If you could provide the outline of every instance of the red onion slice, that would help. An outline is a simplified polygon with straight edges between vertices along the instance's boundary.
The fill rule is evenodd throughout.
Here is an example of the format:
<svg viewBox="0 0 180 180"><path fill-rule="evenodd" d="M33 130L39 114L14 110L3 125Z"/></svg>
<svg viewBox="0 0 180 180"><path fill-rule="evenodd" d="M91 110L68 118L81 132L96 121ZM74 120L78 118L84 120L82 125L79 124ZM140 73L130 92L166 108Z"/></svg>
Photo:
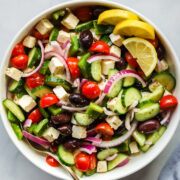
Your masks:
<svg viewBox="0 0 180 180"><path fill-rule="evenodd" d="M118 155L117 153L113 155L108 157L107 159L106 157L106 161L111 161L115 159Z"/></svg>
<svg viewBox="0 0 180 180"><path fill-rule="evenodd" d="M70 42L70 40L68 40L61 46L62 50L64 50Z"/></svg>
<svg viewBox="0 0 180 180"><path fill-rule="evenodd" d="M23 125L24 129L29 128L32 124L32 120L31 119L27 119L24 123L24 127Z"/></svg>
<svg viewBox="0 0 180 180"><path fill-rule="evenodd" d="M167 112L165 116L161 121L160 123L161 125L165 125L165 124L169 123L171 114L171 110L167 111Z"/></svg>
<svg viewBox="0 0 180 180"><path fill-rule="evenodd" d="M63 109L74 112L75 111L82 111L86 110L89 106L81 107L80 108L74 107L64 106L63 104L62 109Z"/></svg>
<svg viewBox="0 0 180 180"><path fill-rule="evenodd" d="M98 60L107 60L120 61L120 58L117 57L112 55L94 55L89 58L87 60L88 63L91 63Z"/></svg>
<svg viewBox="0 0 180 180"><path fill-rule="evenodd" d="M103 110L106 115L109 116L118 115L112 111L107 110L107 108L105 107L103 107Z"/></svg>
<svg viewBox="0 0 180 180"><path fill-rule="evenodd" d="M51 41L50 44L52 45L53 49L54 52L58 53L63 56L64 54L64 53L61 47L57 41Z"/></svg>
<svg viewBox="0 0 180 180"><path fill-rule="evenodd" d="M82 79L80 86L80 90L81 89L83 85L87 82L89 81L86 79Z"/></svg>
<svg viewBox="0 0 180 180"><path fill-rule="evenodd" d="M89 154L91 154L97 152L97 150L95 146L93 145L85 145L83 146L78 150L88 153Z"/></svg>
<svg viewBox="0 0 180 180"><path fill-rule="evenodd" d="M127 165L130 160L130 158L126 158L126 159L116 166L117 167L121 167L126 165L126 163Z"/></svg>
<svg viewBox="0 0 180 180"><path fill-rule="evenodd" d="M132 103L134 104L132 104L128 107L128 111L129 111L135 108L138 104L138 100L136 100Z"/></svg>
<svg viewBox="0 0 180 180"><path fill-rule="evenodd" d="M64 56L66 60L68 56L68 55L71 45L70 40L67 44L67 45L64 50Z"/></svg>
<svg viewBox="0 0 180 180"><path fill-rule="evenodd" d="M101 143L102 140L98 138L92 137L88 137L84 140L97 143Z"/></svg>
<svg viewBox="0 0 180 180"><path fill-rule="evenodd" d="M88 137L93 136L95 136L97 134L95 130L96 129L91 129L87 131L87 135Z"/></svg>
<svg viewBox="0 0 180 180"><path fill-rule="evenodd" d="M95 104L101 104L106 95L107 94L102 93L101 94L97 100L96 99Z"/></svg>
<svg viewBox="0 0 180 180"><path fill-rule="evenodd" d="M73 87L76 87L77 89L77 93L81 92L80 91L80 85L81 87L80 83L81 85L80 80L78 77L77 79L75 79L73 83Z"/></svg>

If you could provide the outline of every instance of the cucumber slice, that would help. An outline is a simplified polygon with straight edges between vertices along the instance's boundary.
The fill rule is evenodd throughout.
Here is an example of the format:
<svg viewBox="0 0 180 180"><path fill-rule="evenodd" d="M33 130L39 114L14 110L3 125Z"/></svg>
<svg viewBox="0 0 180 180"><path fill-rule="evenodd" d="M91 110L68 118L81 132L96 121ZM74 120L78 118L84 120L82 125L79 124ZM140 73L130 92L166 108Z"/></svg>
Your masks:
<svg viewBox="0 0 180 180"><path fill-rule="evenodd" d="M129 152L129 147L130 139L127 140L119 146L118 147L118 151L121 152Z"/></svg>
<svg viewBox="0 0 180 180"><path fill-rule="evenodd" d="M110 161L107 163L107 167L108 171L112 170L113 169L119 164L127 158L128 158L128 156L124 154L120 153L114 160Z"/></svg>
<svg viewBox="0 0 180 180"><path fill-rule="evenodd" d="M72 169L75 173L77 176L82 177L84 176L82 175L84 175L82 171L78 170L74 165L72 168Z"/></svg>
<svg viewBox="0 0 180 180"><path fill-rule="evenodd" d="M127 77L123 79L123 87L129 87L133 85L134 85L134 84L136 80L134 77ZM129 64L126 69L128 70L132 70L136 72L134 68L132 68Z"/></svg>
<svg viewBox="0 0 180 180"><path fill-rule="evenodd" d="M74 159L74 157L72 153L67 151L67 149L66 151L63 145L61 145L58 147L58 151L57 154L59 158L62 163L68 166L73 166L75 164Z"/></svg>
<svg viewBox="0 0 180 180"><path fill-rule="evenodd" d="M100 39L100 40L106 42L110 47L112 44L112 42L110 38L109 39L109 35L103 35Z"/></svg>
<svg viewBox="0 0 180 180"><path fill-rule="evenodd" d="M35 47L32 49L31 49L28 55L28 67L31 68L33 67L38 60L40 60L41 56L40 51L41 50Z"/></svg>
<svg viewBox="0 0 180 180"><path fill-rule="evenodd" d="M45 120L40 121L37 125L33 130L33 133L37 136L41 136L43 132L44 132L47 127L48 121L48 119L43 119Z"/></svg>
<svg viewBox="0 0 180 180"><path fill-rule="evenodd" d="M60 107L58 107L54 105L50 106L49 105L48 110L52 113L50 114L57 115L63 112L63 109Z"/></svg>
<svg viewBox="0 0 180 180"><path fill-rule="evenodd" d="M45 60L45 63L44 61L43 65L39 71L39 73L43 74L43 75L47 74L47 73L49 69L49 65L50 61L49 60Z"/></svg>
<svg viewBox="0 0 180 180"><path fill-rule="evenodd" d="M84 30L91 29L91 28L93 25L93 21L89 21L84 23L83 23L76 26L75 31L76 32L80 32Z"/></svg>
<svg viewBox="0 0 180 180"><path fill-rule="evenodd" d="M18 81L13 81L8 90L9 92L16 93L20 92L23 88L23 84L24 84L22 80Z"/></svg>
<svg viewBox="0 0 180 180"><path fill-rule="evenodd" d="M24 87L27 93L28 93L35 101L37 97L32 94L30 89L28 88L26 84L25 83Z"/></svg>
<svg viewBox="0 0 180 180"><path fill-rule="evenodd" d="M18 105L16 105L13 101L9 99L5 99L3 102L3 105L7 108L16 116L19 121L23 122L25 120L25 116L24 116L23 112Z"/></svg>
<svg viewBox="0 0 180 180"><path fill-rule="evenodd" d="M103 113L103 108L100 106L92 102L91 102L87 110L86 109L86 114L87 114L93 119L97 119L100 115L101 114Z"/></svg>
<svg viewBox="0 0 180 180"><path fill-rule="evenodd" d="M100 80L101 82L101 73L102 75L101 70L101 60L100 60L93 62L91 65L91 75L94 80L99 82Z"/></svg>
<svg viewBox="0 0 180 180"><path fill-rule="evenodd" d="M66 10L65 9L62 9L58 10L52 13L51 15L53 20L57 21L61 16L61 18L64 17L66 14Z"/></svg>
<svg viewBox="0 0 180 180"><path fill-rule="evenodd" d="M169 74L171 73L164 71L166 72L159 72L154 75L153 80L154 80L158 81L162 86L163 84L163 87L167 90L171 92L175 87L176 83L176 81L172 74Z"/></svg>
<svg viewBox="0 0 180 180"><path fill-rule="evenodd" d="M133 87L131 87L123 91L122 96L122 105L125 107L127 107L133 104L133 102L137 100L140 101L141 97L142 97L140 91L137 89Z"/></svg>
<svg viewBox="0 0 180 180"><path fill-rule="evenodd" d="M14 114L9 110L8 111L7 116L8 120L14 123L18 123L18 121Z"/></svg>
<svg viewBox="0 0 180 180"><path fill-rule="evenodd" d="M28 128L28 132L31 134L33 134L34 129L36 128L37 124L33 124Z"/></svg>
<svg viewBox="0 0 180 180"><path fill-rule="evenodd" d="M88 114L82 113L74 113L74 117L76 121L79 125L86 126L87 126L94 122L94 118L93 120Z"/></svg>
<svg viewBox="0 0 180 180"><path fill-rule="evenodd" d="M32 89L31 93L35 96L39 97L40 98L45 95L49 93L52 93L52 91L49 87L42 85L37 87L36 87L33 89Z"/></svg>
<svg viewBox="0 0 180 180"><path fill-rule="evenodd" d="M137 112L135 112L135 119L138 121L144 121L150 119L154 117L159 113L160 109L160 108L159 104L154 102L155 101L145 101L141 103L140 102L139 108L141 109Z"/></svg>
<svg viewBox="0 0 180 180"><path fill-rule="evenodd" d="M11 123L11 126L19 141L20 140L23 138L23 133L22 135L21 128L19 127L20 126L14 123Z"/></svg>
<svg viewBox="0 0 180 180"><path fill-rule="evenodd" d="M85 173L86 176L90 176L96 173L96 168L92 170L88 169Z"/></svg>
<svg viewBox="0 0 180 180"><path fill-rule="evenodd" d="M59 32L60 31L56 28L54 28L51 32L49 37L49 41L55 41L57 39Z"/></svg>
<svg viewBox="0 0 180 180"><path fill-rule="evenodd" d="M146 136L145 135L141 133L136 130L137 131L134 131L133 135L132 135L136 141L140 146L143 146L145 144L146 140Z"/></svg>
<svg viewBox="0 0 180 180"><path fill-rule="evenodd" d="M70 53L69 51L70 56L75 56L76 55L78 51L80 46L78 37L76 36L72 36L71 38L71 42Z"/></svg>
<svg viewBox="0 0 180 180"><path fill-rule="evenodd" d="M97 157L99 160L103 160L109 157L110 156L114 155L114 154L118 153L118 148L109 148L104 150L103 150L99 152L98 151Z"/></svg>
<svg viewBox="0 0 180 180"><path fill-rule="evenodd" d="M39 106L40 111L44 118L49 118L49 113L47 113L45 109L41 108L40 104L40 100L38 103L38 108Z"/></svg>

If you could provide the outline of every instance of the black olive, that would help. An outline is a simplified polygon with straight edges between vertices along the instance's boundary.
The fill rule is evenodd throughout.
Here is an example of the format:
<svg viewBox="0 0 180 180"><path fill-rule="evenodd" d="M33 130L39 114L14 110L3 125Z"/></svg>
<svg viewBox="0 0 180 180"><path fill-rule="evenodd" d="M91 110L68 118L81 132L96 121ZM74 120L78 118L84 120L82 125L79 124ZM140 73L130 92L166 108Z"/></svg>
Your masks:
<svg viewBox="0 0 180 180"><path fill-rule="evenodd" d="M71 139L69 140L64 143L64 145L65 149L72 152L80 147L81 145L82 144L80 140L75 139Z"/></svg>
<svg viewBox="0 0 180 180"><path fill-rule="evenodd" d="M72 126L70 124L66 124L61 126L58 128L58 129L62 135L66 136L71 134L72 132Z"/></svg>
<svg viewBox="0 0 180 180"><path fill-rule="evenodd" d="M120 59L121 60L117 62L116 61L115 66L119 71L125 69L127 65L127 60L126 62L125 58L121 57Z"/></svg>
<svg viewBox="0 0 180 180"><path fill-rule="evenodd" d="M82 95L78 93L73 93L69 96L69 100L74 106L79 107L87 106L89 104L89 100Z"/></svg>
<svg viewBox="0 0 180 180"><path fill-rule="evenodd" d="M161 60L164 58L165 54L165 48L160 44L157 48L156 50L157 52L158 59Z"/></svg>
<svg viewBox="0 0 180 180"><path fill-rule="evenodd" d="M66 113L64 113L60 114L51 116L51 120L55 125L64 124L70 122L71 118L71 115Z"/></svg>
<svg viewBox="0 0 180 180"><path fill-rule="evenodd" d="M80 40L81 46L85 49L89 49L93 42L93 36L90 30L85 30L81 32L80 36Z"/></svg>
<svg viewBox="0 0 180 180"><path fill-rule="evenodd" d="M93 13L92 11L93 17L93 19L97 19L100 14L104 11L108 9L107 7L101 6L94 6L93 9Z"/></svg>

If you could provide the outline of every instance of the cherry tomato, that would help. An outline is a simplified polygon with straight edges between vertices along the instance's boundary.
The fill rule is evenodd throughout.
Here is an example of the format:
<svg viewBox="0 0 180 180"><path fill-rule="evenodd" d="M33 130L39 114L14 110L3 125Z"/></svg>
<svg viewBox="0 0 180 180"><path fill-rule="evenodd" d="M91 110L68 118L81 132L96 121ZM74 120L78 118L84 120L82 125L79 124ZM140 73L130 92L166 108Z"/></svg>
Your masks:
<svg viewBox="0 0 180 180"><path fill-rule="evenodd" d="M89 81L85 83L82 88L82 93L86 98L91 99L95 99L99 96L101 92L99 87L96 83L92 81Z"/></svg>
<svg viewBox="0 0 180 180"><path fill-rule="evenodd" d="M12 56L17 56L23 54L24 54L24 47L22 43L19 43L15 45L12 51Z"/></svg>
<svg viewBox="0 0 180 180"><path fill-rule="evenodd" d="M164 109L162 110L172 108L176 106L178 103L178 101L176 97L172 95L167 95L165 96L161 99L159 103L160 105L160 109Z"/></svg>
<svg viewBox="0 0 180 180"><path fill-rule="evenodd" d="M150 39L147 40L156 48L158 47L159 42L157 38L157 36L154 40Z"/></svg>
<svg viewBox="0 0 180 180"><path fill-rule="evenodd" d="M32 121L32 123L36 123L40 122L43 118L43 117L38 107L37 109L36 109L30 113L30 116L29 114L28 119L31 119Z"/></svg>
<svg viewBox="0 0 180 180"><path fill-rule="evenodd" d="M90 21L92 16L92 11L91 7L87 6L83 7L80 7L75 10L75 14L78 18L79 20L83 22Z"/></svg>
<svg viewBox="0 0 180 180"><path fill-rule="evenodd" d="M38 39L43 40L48 38L49 36L49 34L45 34L43 35L38 31L34 29L33 32L34 36Z"/></svg>
<svg viewBox="0 0 180 180"><path fill-rule="evenodd" d="M47 156L46 159L47 164L53 167L55 167L59 166L59 162L51 156Z"/></svg>
<svg viewBox="0 0 180 180"><path fill-rule="evenodd" d="M59 101L56 95L51 93L47 94L42 97L41 96L40 103L41 108L45 108L46 107L54 104L58 102L59 102Z"/></svg>
<svg viewBox="0 0 180 180"><path fill-rule="evenodd" d="M108 44L106 42L102 41L97 41L93 43L90 48L90 51L101 53L105 54L109 54L110 52L110 48Z"/></svg>
<svg viewBox="0 0 180 180"><path fill-rule="evenodd" d="M135 57L134 59L133 56L128 52L126 52L125 55L126 61L127 59L128 64L134 68L138 67L138 64Z"/></svg>
<svg viewBox="0 0 180 180"><path fill-rule="evenodd" d="M44 84L44 75L41 74L37 72L38 73L35 73L32 75L26 78L26 83L29 89L32 90L34 88Z"/></svg>
<svg viewBox="0 0 180 180"><path fill-rule="evenodd" d="M109 141L112 140L112 136L107 135L103 135L102 139L105 141Z"/></svg>
<svg viewBox="0 0 180 180"><path fill-rule="evenodd" d="M100 123L100 124L96 126L95 131L100 134L109 136L113 136L114 134L114 132L110 125L107 123Z"/></svg>
<svg viewBox="0 0 180 180"><path fill-rule="evenodd" d="M77 167L80 171L85 172L87 171L89 167L90 161L89 155L87 155L83 153L78 153L80 154L76 155L75 159L75 163L76 169Z"/></svg>
<svg viewBox="0 0 180 180"><path fill-rule="evenodd" d="M25 69L27 66L28 60L28 56L24 54L20 54L22 55L19 55L15 57L14 56L11 60L12 66L18 69Z"/></svg>
<svg viewBox="0 0 180 180"><path fill-rule="evenodd" d="M79 59L78 59L74 57L70 57L67 59L67 63L71 73L73 79L74 78L78 78L80 75L80 71L78 65Z"/></svg>
<svg viewBox="0 0 180 180"><path fill-rule="evenodd" d="M96 168L97 163L96 154L95 153L91 153L93 154L89 155L90 160L89 169L92 170Z"/></svg>

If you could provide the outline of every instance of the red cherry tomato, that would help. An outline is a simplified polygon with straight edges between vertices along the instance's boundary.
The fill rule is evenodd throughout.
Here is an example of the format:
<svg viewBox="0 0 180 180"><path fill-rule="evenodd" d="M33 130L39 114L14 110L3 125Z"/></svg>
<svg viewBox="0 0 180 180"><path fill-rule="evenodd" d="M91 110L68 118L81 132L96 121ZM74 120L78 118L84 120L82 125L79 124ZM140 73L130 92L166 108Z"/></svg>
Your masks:
<svg viewBox="0 0 180 180"><path fill-rule="evenodd" d="M114 132L110 125L107 123L100 123L100 124L96 126L95 131L100 134L107 136L113 136L114 134Z"/></svg>
<svg viewBox="0 0 180 180"><path fill-rule="evenodd" d="M24 47L22 43L19 43L15 45L12 51L12 56L17 56L23 54L24 54Z"/></svg>
<svg viewBox="0 0 180 180"><path fill-rule="evenodd" d="M32 121L32 123L36 123L40 122L43 118L43 117L38 107L37 109L36 109L30 113L30 116L29 114L28 119L31 119Z"/></svg>
<svg viewBox="0 0 180 180"><path fill-rule="evenodd" d="M82 88L82 93L86 98L91 99L95 99L99 96L101 92L99 87L95 82L89 81L85 83Z"/></svg>
<svg viewBox="0 0 180 180"><path fill-rule="evenodd" d="M90 51L95 52L106 54L109 54L110 52L110 48L108 44L106 42L102 41L97 41L93 43L90 48Z"/></svg>
<svg viewBox="0 0 180 180"><path fill-rule="evenodd" d="M79 21L85 22L91 20L92 15L92 11L91 7L87 6L83 7L80 7L75 10L75 14L78 18L79 19L81 20Z"/></svg>
<svg viewBox="0 0 180 180"><path fill-rule="evenodd" d="M133 56L128 52L126 52L125 55L126 61L127 59L128 64L134 68L138 67L138 64L135 57L134 59Z"/></svg>
<svg viewBox="0 0 180 180"><path fill-rule="evenodd" d="M46 159L47 164L53 167L55 167L59 166L59 162L51 156L47 156Z"/></svg>
<svg viewBox="0 0 180 180"><path fill-rule="evenodd" d="M28 60L28 56L24 54L20 54L22 55L19 55L15 57L14 56L11 60L12 66L18 69L25 69L27 66Z"/></svg>
<svg viewBox="0 0 180 180"><path fill-rule="evenodd" d="M26 83L29 89L32 90L34 88L44 84L44 75L41 74L37 72L38 73L35 73L32 75L26 78Z"/></svg>
<svg viewBox="0 0 180 180"><path fill-rule="evenodd" d="M49 34L46 34L42 35L39 31L35 30L33 30L33 33L36 38L42 40L47 39L49 36Z"/></svg>
<svg viewBox="0 0 180 180"><path fill-rule="evenodd" d="M74 57L70 57L67 59L67 63L71 73L73 79L74 78L78 78L80 75L80 71L78 65L79 59L78 59Z"/></svg>
<svg viewBox="0 0 180 180"><path fill-rule="evenodd" d="M157 36L154 40L148 39L148 40L156 49L158 46L159 42L157 38Z"/></svg>
<svg viewBox="0 0 180 180"><path fill-rule="evenodd" d="M96 168L97 163L96 154L95 153L91 153L93 154L89 155L90 160L89 169L92 170Z"/></svg>
<svg viewBox="0 0 180 180"><path fill-rule="evenodd" d="M77 167L80 171L85 172L88 170L90 162L90 160L89 156L83 153L79 153L75 158L75 163L76 169Z"/></svg>
<svg viewBox="0 0 180 180"><path fill-rule="evenodd" d="M59 102L59 101L56 95L51 93L47 94L42 97L41 96L40 103L41 108L45 108L46 107L54 104L58 102Z"/></svg>
<svg viewBox="0 0 180 180"><path fill-rule="evenodd" d="M172 108L176 106L178 103L178 101L176 97L172 95L167 95L165 96L161 99L159 103L160 105L160 109L164 109L162 110Z"/></svg>

